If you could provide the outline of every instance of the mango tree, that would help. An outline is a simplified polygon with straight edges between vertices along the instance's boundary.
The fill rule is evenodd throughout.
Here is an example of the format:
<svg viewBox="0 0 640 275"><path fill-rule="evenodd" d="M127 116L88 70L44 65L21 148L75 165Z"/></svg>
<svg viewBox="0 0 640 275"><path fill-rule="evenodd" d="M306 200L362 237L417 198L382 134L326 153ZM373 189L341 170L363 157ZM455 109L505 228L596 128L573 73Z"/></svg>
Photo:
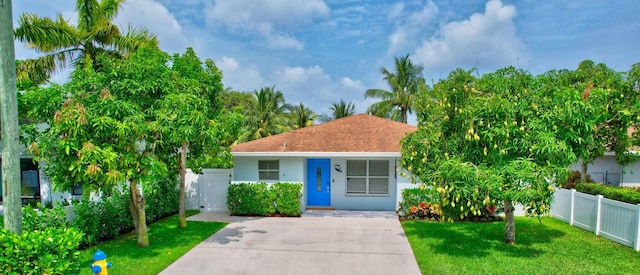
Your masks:
<svg viewBox="0 0 640 275"><path fill-rule="evenodd" d="M180 179L179 198L179 228L186 228L185 202L186 169L189 168L198 173L202 167L221 167L230 165L229 146L236 140L240 127L240 117L222 109L218 98L222 88L222 74L211 60L205 61L205 67L190 47L183 55L174 55L172 68L176 90L163 98L160 102L160 107L156 112L156 127L162 135L162 143L156 152L163 152L167 163L179 170ZM180 157L178 162L173 161L178 154Z"/></svg>
<svg viewBox="0 0 640 275"><path fill-rule="evenodd" d="M584 121L572 121L566 117L580 117L579 110L565 109L555 105L561 103L553 97L541 93L540 85L533 76L522 70L509 67L478 78L473 77L473 71L455 70L444 80L436 84L432 93L421 95L419 99L418 117L419 125L417 131L407 136L402 142L402 156L400 164L414 175L416 181L423 182L437 192L443 217L449 220L458 219L494 212L496 208L503 207L506 218L505 243L515 243L514 205L520 203L525 207L528 215L537 216L549 210L555 183L567 176L567 167L577 159L561 135L565 128L583 127Z"/></svg>
<svg viewBox="0 0 640 275"><path fill-rule="evenodd" d="M565 108L581 108L581 115L571 119L588 121L584 128L567 129L564 133L577 156L581 161L581 181L586 181L587 173L587 164L604 155L606 151L616 152L616 161L623 166L636 160L636 156L627 150L632 144L632 140L627 131L632 127L637 126L637 117L634 104L638 99L638 93L634 90L634 86L628 82L633 80L632 73L627 81L623 74L615 71L602 63L597 64L590 60L583 60L575 71L564 70L547 72L539 78L548 94L554 94L564 97L574 97L574 100L561 100ZM580 103L571 105L566 104L570 102L576 102L575 97L582 99Z"/></svg>
<svg viewBox="0 0 640 275"><path fill-rule="evenodd" d="M72 73L71 80L63 86L54 86L44 89L62 89L57 92L41 92L43 96L66 94L66 98L48 121L50 128L38 136L34 136L29 148L38 160L47 161L46 172L56 190L68 190L77 185L82 185L84 194L94 191L107 191L119 184L128 182L131 196L131 212L138 236L138 246L149 246L149 240L145 217L145 202L139 187L148 177L166 172L166 166L154 155L155 135L151 126L155 118L152 110L160 99L174 89L171 71L167 65L168 55L155 48L143 48L126 60L108 59L101 60L102 68L101 72L96 72L89 66L78 68ZM38 110L48 111L50 107L34 107L34 113ZM41 100L34 100L33 103L45 103Z"/></svg>

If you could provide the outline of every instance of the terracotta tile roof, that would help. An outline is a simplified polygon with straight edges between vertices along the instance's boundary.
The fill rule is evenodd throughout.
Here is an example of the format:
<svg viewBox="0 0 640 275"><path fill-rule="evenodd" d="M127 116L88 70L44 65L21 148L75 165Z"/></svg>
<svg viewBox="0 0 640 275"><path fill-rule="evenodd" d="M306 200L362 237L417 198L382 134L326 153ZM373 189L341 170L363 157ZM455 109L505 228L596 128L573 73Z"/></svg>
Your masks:
<svg viewBox="0 0 640 275"><path fill-rule="evenodd" d="M364 114L359 114L316 125L256 140L235 145L231 148L233 152L400 152L400 146L399 142L406 134L416 130L415 126Z"/></svg>

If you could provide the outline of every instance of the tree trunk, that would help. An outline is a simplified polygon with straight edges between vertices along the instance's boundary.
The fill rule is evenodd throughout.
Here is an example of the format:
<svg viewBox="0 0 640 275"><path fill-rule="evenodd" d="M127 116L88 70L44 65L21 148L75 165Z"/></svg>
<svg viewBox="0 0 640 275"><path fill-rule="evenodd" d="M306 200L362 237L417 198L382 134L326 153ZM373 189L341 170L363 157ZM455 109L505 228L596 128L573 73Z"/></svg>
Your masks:
<svg viewBox="0 0 640 275"><path fill-rule="evenodd" d="M505 243L510 244L515 244L515 224L514 211L515 209L512 203L512 201L508 200L504 200L504 206L505 220L506 224L505 227Z"/></svg>
<svg viewBox="0 0 640 275"><path fill-rule="evenodd" d="M586 182L587 180L587 164L583 159L581 162L581 177L580 181L582 182Z"/></svg>
<svg viewBox="0 0 640 275"><path fill-rule="evenodd" d="M134 179L130 183L131 196L132 208L132 215L134 211L137 218L137 222L134 216L134 224L136 224L137 240L137 247L148 247L149 245L148 229L146 225L145 208L145 200L140 193L137 187L137 183Z"/></svg>
<svg viewBox="0 0 640 275"><path fill-rule="evenodd" d="M186 228L187 224L186 225L185 203L185 199L186 177L186 157L187 143L183 141L182 146L180 164L180 177L179 200L179 217L178 222L179 220L178 228Z"/></svg>
<svg viewBox="0 0 640 275"><path fill-rule="evenodd" d="M401 110L403 118L403 123L408 124L408 118L407 109L402 108L404 109Z"/></svg>
<svg viewBox="0 0 640 275"><path fill-rule="evenodd" d="M18 109L17 104L15 56L11 0L0 0L0 114L2 148L2 182L4 214L4 227L10 231L18 234L22 234L21 190L19 145L18 126Z"/></svg>
<svg viewBox="0 0 640 275"><path fill-rule="evenodd" d="M129 183L130 191L130 210L136 234L138 231L138 221L139 221L138 217L138 213L135 200L134 199L134 192L137 192L137 186L134 184ZM136 191L133 190L136 189Z"/></svg>

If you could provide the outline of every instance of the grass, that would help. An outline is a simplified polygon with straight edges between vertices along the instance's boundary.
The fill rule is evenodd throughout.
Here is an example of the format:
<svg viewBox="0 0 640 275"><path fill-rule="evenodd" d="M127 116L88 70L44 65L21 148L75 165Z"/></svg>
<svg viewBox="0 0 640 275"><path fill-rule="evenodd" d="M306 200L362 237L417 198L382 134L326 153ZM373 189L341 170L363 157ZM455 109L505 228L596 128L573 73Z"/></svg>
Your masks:
<svg viewBox="0 0 640 275"><path fill-rule="evenodd" d="M192 248L225 226L227 223L213 222L204 222L188 221L186 229L177 229L177 214L150 225L150 247L138 248L136 235L132 233L121 236L116 239L101 243L83 250L80 257L81 263L81 274L92 274L89 266L92 262L93 254L99 249L107 253L107 261L114 265L109 269L109 274L157 274ZM198 213L194 211L189 214Z"/></svg>
<svg viewBox="0 0 640 275"><path fill-rule="evenodd" d="M538 220L524 217L516 217L516 245L504 245L504 222L480 223L463 222L445 223L422 221L407 221L402 224L420 268L422 274L629 274L638 274L640 265L640 253L630 248L552 218L542 218L542 225Z"/></svg>

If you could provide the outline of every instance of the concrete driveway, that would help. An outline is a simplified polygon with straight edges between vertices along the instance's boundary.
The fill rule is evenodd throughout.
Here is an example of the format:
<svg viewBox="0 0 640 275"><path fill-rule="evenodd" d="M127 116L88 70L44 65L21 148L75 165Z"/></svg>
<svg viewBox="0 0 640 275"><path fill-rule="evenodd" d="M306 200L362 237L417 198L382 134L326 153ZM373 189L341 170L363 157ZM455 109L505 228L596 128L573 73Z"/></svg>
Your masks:
<svg viewBox="0 0 640 275"><path fill-rule="evenodd" d="M300 218L253 218L231 217L227 214L211 213L202 213L192 217L191 220L213 220L230 222L230 224L195 247L159 274L354 274L421 274L410 246L395 213L391 212L327 211L308 211Z"/></svg>

